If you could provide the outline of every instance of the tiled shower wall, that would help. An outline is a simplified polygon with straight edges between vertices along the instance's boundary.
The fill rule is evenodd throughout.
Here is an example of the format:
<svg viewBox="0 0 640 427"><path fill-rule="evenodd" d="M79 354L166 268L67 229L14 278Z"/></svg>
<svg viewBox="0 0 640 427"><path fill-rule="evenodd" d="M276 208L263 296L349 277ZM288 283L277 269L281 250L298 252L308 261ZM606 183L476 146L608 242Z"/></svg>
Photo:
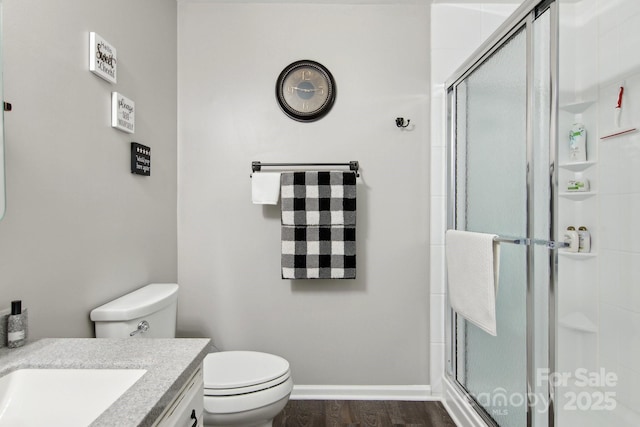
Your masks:
<svg viewBox="0 0 640 427"><path fill-rule="evenodd" d="M627 136L600 141L598 146L599 212L600 223L598 240L599 264L598 308L599 314L599 365L618 375L616 394L618 403L633 411L630 415L636 424L640 418L640 390L638 386L640 382L640 295L640 223L637 218L640 211L640 133L634 133ZM597 79L598 87L598 131L601 136L615 131L614 112L619 86L625 86L621 123L621 128L640 127L640 2L636 0L591 0L596 12L597 19L591 19L588 25L593 26L593 33L597 34L598 54L592 62L598 71ZM587 13L585 18L592 17L594 13Z"/></svg>
<svg viewBox="0 0 640 427"><path fill-rule="evenodd" d="M637 363L640 358L640 269L640 224L637 219L640 209L640 134L636 133L603 140L599 137L633 127L640 128L640 59L637 54L640 47L640 3L636 0L582 0L576 3L562 3L560 36L561 46L560 78L561 86L560 107L573 102L585 102L590 104L570 119L584 123L587 130L587 160L594 162L585 173L591 180L592 198L581 202L564 202L571 210L564 210L562 202L560 216L568 220L588 222L592 225L592 257L583 259L561 259L559 265L559 316L558 370L571 373L580 368L597 373L602 368L618 377L612 390L615 394L616 410L590 414L588 419L577 419L578 414L561 406L560 421L569 420L585 425L595 419L595 425L638 425L640 403L640 370ZM581 312L593 327L589 332L578 331L563 322L565 316ZM614 110L620 86L625 86L620 126L616 127ZM567 149L565 135L571 122L560 128L560 158Z"/></svg>

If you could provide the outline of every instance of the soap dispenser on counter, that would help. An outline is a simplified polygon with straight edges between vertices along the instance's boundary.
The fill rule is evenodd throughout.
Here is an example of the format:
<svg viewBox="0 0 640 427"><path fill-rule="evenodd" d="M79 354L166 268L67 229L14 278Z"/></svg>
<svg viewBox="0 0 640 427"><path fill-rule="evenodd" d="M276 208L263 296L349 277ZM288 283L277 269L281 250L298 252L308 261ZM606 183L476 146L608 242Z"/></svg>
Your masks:
<svg viewBox="0 0 640 427"><path fill-rule="evenodd" d="M27 337L27 312L22 310L22 304L21 300L11 301L11 313L7 319L7 346L10 348L16 348L24 345Z"/></svg>

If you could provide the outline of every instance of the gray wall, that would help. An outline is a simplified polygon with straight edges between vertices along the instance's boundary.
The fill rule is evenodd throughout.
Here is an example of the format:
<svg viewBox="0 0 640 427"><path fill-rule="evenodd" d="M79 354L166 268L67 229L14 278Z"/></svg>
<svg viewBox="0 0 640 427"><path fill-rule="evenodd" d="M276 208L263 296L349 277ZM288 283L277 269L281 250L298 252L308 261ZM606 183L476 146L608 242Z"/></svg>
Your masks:
<svg viewBox="0 0 640 427"><path fill-rule="evenodd" d="M175 0L99 1L75 0L4 0L5 96L15 107L6 117L7 215L0 225L0 308L21 297L30 311L32 336L92 336L89 309L151 281L176 281L178 259L181 294L179 304L179 334L213 337L220 349L258 349L283 355L291 361L296 384L428 384L429 319L429 144L429 8L426 2L403 2L399 4L250 4L181 2L177 32ZM277 208L250 204L250 161L325 161L360 160L363 169L358 188L358 279L351 281L282 281L279 270L279 220ZM274 100L274 80L285 65L301 58L316 59L329 67L338 82L338 99L332 112L318 123L300 124L282 115ZM96 31L119 49L119 83L111 85L87 71L88 31ZM137 102L136 134L131 136L109 128L110 91L117 90ZM129 173L129 142L133 140L152 146L152 178L140 178ZM176 80L180 88L178 124L180 129L179 173L176 169ZM398 115L410 118L415 126L409 131L399 131L393 122ZM180 183L179 220L176 216L176 175ZM176 31L181 41L176 59Z"/></svg>
<svg viewBox="0 0 640 427"><path fill-rule="evenodd" d="M234 4L230 2L180 1L178 10L179 118L179 263L179 326L181 334L211 336L220 349L260 350L282 355L290 361L297 385L429 385L429 128L429 2L395 2L391 4ZM363 171L358 183L358 278L354 280L282 280L280 274L280 224L278 207L252 205L249 175L251 160L280 162L297 161L326 162L359 160ZM274 92L276 77L285 66L298 59L316 59L332 71L338 85L336 105L324 119L313 123L298 123L284 116L276 102ZM395 127L395 117L407 117L415 126L404 132Z"/></svg>
<svg viewBox="0 0 640 427"><path fill-rule="evenodd" d="M7 307L11 299L22 299L29 312L31 336L76 337L92 336L94 330L87 316L92 308L151 281L176 281L176 0L55 0L4 0L3 32L5 98L12 103L15 110L5 115L6 152L7 212L0 224L0 308ZM111 85L88 71L88 39L90 30L97 32L118 49L118 84ZM137 103L136 134L128 135L110 127L110 91L119 91ZM152 147L152 176L148 178L133 176L129 169L129 145L132 140Z"/></svg>

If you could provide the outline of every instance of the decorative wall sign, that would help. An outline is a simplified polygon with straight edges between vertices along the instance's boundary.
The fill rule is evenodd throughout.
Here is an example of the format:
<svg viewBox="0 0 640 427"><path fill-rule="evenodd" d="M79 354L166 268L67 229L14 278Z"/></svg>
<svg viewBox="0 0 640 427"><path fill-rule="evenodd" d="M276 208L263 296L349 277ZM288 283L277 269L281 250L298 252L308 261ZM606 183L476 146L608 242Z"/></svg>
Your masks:
<svg viewBox="0 0 640 427"><path fill-rule="evenodd" d="M101 36L94 32L90 32L89 70L100 77L112 83L117 83L117 64L116 49L105 40Z"/></svg>
<svg viewBox="0 0 640 427"><path fill-rule="evenodd" d="M135 129L135 102L116 92L112 92L112 126L125 132L134 133Z"/></svg>
<svg viewBox="0 0 640 427"><path fill-rule="evenodd" d="M146 176L150 176L150 147L135 142L131 142L131 173Z"/></svg>

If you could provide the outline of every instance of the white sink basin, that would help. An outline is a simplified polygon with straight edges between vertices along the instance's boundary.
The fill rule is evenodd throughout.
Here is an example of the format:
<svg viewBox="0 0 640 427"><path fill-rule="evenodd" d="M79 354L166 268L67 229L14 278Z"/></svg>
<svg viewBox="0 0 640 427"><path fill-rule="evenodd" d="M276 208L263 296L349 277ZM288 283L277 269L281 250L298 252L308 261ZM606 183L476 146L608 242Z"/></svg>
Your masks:
<svg viewBox="0 0 640 427"><path fill-rule="evenodd" d="M0 378L0 426L8 426L15 427L64 425L65 427L80 426L86 427L99 416L147 371L140 369L20 369Z"/></svg>

